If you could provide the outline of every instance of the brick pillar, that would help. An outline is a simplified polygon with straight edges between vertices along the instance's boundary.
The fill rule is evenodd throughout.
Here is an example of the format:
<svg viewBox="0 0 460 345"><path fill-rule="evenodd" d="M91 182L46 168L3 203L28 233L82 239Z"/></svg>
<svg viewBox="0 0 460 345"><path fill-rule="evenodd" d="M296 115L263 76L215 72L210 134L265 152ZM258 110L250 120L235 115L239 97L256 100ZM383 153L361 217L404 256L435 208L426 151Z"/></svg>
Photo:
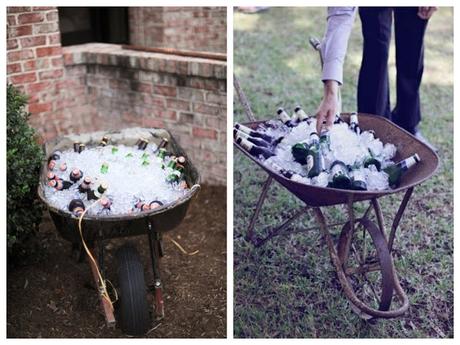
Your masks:
<svg viewBox="0 0 460 345"><path fill-rule="evenodd" d="M52 114L57 110L56 103L58 92L56 82L62 79L64 74L57 8L53 7L7 7L7 78L8 82L18 87L29 96L29 104L28 109L32 114L30 121L32 125L40 130L45 137L52 137L56 135L57 129L52 121L45 121L45 118L53 118Z"/></svg>

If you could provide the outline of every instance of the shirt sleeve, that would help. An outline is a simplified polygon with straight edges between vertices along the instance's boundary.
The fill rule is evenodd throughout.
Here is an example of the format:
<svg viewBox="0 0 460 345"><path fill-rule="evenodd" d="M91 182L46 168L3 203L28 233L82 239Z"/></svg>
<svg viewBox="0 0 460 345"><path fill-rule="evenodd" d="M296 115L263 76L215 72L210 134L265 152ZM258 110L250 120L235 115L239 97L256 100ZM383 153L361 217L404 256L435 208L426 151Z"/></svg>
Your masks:
<svg viewBox="0 0 460 345"><path fill-rule="evenodd" d="M328 7L327 24L326 32L320 47L323 59L322 80L336 80L339 84L343 84L343 66L350 34L356 14L357 7Z"/></svg>

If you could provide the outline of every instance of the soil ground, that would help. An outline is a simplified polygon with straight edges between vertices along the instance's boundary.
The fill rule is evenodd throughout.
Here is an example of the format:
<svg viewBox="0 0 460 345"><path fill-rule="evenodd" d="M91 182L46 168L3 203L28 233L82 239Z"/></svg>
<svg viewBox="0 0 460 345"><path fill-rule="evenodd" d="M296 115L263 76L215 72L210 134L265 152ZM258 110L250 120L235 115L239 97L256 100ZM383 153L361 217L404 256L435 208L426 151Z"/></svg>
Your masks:
<svg viewBox="0 0 460 345"><path fill-rule="evenodd" d="M160 269L164 286L165 318L158 322L152 320L152 328L146 336L154 338L167 337L180 338L187 337L226 337L226 187L204 186L196 199L192 202L187 215L181 225L167 234L190 252L200 250L196 255L186 256L170 241L164 240L165 255L162 259ZM47 212L37 234L41 248L38 255L29 258L28 263L9 268L7 280L7 337L57 337L61 338L74 337L126 337L119 328L110 329L106 326L97 295L93 287L91 274L87 262L77 263L70 256L70 244L59 236ZM114 255L119 245L128 241L135 244L142 257L145 268L146 280L150 286L153 281L147 236L115 239L108 244L106 265L109 279L115 283L116 277L116 262Z"/></svg>

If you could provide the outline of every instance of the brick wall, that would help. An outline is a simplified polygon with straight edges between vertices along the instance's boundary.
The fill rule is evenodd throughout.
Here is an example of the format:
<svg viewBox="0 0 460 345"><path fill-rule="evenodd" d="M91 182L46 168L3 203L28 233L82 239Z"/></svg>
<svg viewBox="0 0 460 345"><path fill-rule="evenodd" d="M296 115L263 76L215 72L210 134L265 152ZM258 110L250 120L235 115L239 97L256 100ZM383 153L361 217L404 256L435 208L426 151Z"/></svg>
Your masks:
<svg viewBox="0 0 460 345"><path fill-rule="evenodd" d="M117 45L96 43L65 47L60 46L57 11L53 8L10 7L7 11L8 15L7 44L8 81L19 87L30 96L29 110L32 114L30 122L47 141L63 134L124 128L132 126L152 126L168 128L185 149L201 173L204 183L224 184L226 180L226 62L126 50Z"/></svg>
<svg viewBox="0 0 460 345"><path fill-rule="evenodd" d="M129 11L130 44L151 47L163 47L192 50L226 53L226 7L131 7Z"/></svg>

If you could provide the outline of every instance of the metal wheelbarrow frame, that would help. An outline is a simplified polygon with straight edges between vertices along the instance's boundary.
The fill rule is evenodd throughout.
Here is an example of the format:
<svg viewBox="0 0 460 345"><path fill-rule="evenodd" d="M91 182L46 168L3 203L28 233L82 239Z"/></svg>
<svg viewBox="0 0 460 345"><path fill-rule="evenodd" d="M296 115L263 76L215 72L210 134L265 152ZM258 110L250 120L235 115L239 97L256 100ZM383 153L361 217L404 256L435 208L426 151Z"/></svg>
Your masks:
<svg viewBox="0 0 460 345"><path fill-rule="evenodd" d="M409 301L399 282L391 255L397 228L415 187L430 177L436 172L439 162L437 154L409 133L382 117L368 114L359 114L360 126L363 130L373 129L377 137L395 144L398 150L395 159L403 159L416 152L421 156L421 163L404 175L399 188L382 191L356 191L319 187L302 184L288 179L264 165L235 142L234 145L251 160L268 173L268 177L263 186L247 230L246 239L257 247L277 236L318 229L318 227L307 228L300 231L286 231L291 223L307 213L312 213L326 242L332 262L343 290L354 311L364 319L379 318L394 318L402 315L409 308ZM304 202L306 206L296 211L278 226L273 228L264 238L255 237L254 228L270 186L275 180ZM370 305L360 298L351 283L352 276L380 270L381 280L378 308ZM363 233L367 231L375 248L376 262L368 263L362 261L358 267L349 267L353 237L357 230L357 224L364 228ZM388 236L384 225L383 214L378 199L384 195L406 192L399 206ZM345 203L347 210L348 220L340 223L328 223L321 208ZM250 105L235 75L234 85L240 101L250 122L243 124L254 129L266 121L255 121ZM369 205L363 215L355 216L354 202L369 201ZM336 247L329 228L342 225L342 230ZM399 308L389 310L395 292L400 302ZM373 209L378 224L373 223L368 217ZM350 113L341 113L342 118L348 122Z"/></svg>
<svg viewBox="0 0 460 345"><path fill-rule="evenodd" d="M101 275L105 279L105 271L104 253L107 240L114 238L143 235L147 233L154 281L154 313L158 319L164 318L164 305L160 272L160 259L163 255L162 234L178 226L184 218L191 201L196 196L200 189L200 177L196 169L184 151L177 143L172 135L167 130L156 128L135 128L118 131L96 132L75 136L66 136L45 144L46 158L55 150L70 149L74 140L78 139L88 147L98 146L99 140L108 133L112 144L120 143L134 146L136 138L127 138L126 132L132 131L158 144L165 136L169 141L167 149L171 154L184 156L187 161L184 174L186 182L190 188L185 195L173 202L164 205L156 209L134 214L120 215L110 215L102 217L94 215L85 215L82 221L82 232L86 243L96 260L98 265L90 259L84 249L78 227L78 218L67 211L62 210L50 205L44 195L44 187L46 183L47 161L43 161L38 192L39 198L47 207L57 230L63 238L72 243L72 255L76 261L81 262L86 256L96 285L99 291L99 297L107 325L113 328L116 323L114 311L109 301L102 296L100 282L97 269L99 265ZM142 333L136 325L130 324L125 331L129 334L138 335ZM120 250L133 254L133 246L122 246ZM131 262L132 254L126 263L134 265L140 262ZM138 256L137 252L134 247L134 257Z"/></svg>

